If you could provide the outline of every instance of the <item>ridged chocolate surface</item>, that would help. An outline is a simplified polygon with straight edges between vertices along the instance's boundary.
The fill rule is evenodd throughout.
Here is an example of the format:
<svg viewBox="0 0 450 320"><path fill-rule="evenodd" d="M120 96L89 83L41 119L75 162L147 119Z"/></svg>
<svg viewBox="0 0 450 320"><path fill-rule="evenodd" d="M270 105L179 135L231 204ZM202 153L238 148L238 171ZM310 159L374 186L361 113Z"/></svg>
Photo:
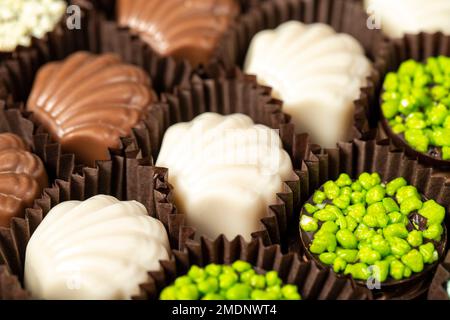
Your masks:
<svg viewBox="0 0 450 320"><path fill-rule="evenodd" d="M10 133L2 133L0 136L0 226L8 227L10 222L11 218L23 216L25 208L32 206L33 202L41 193L42 189L46 187L48 183L47 175L44 167L40 159L35 155L27 151L25 144L18 136Z"/></svg>
<svg viewBox="0 0 450 320"><path fill-rule="evenodd" d="M153 99L150 87L150 80L144 71L134 66L122 63L118 57L111 54L95 55L85 52L76 52L62 62L50 63L40 69L35 80L32 91L27 103L27 109L34 112L37 121L57 140L61 143L63 151L75 154L77 161L91 166L95 164L95 160L109 160L108 148L116 148L120 146L120 137L129 135L132 129L143 117Z"/></svg>
<svg viewBox="0 0 450 320"><path fill-rule="evenodd" d="M117 16L120 25L128 27L140 34L141 38L160 54L164 56L171 56L188 59L194 65L201 63L207 63L220 38L227 29L234 18L239 12L239 7L235 0L117 0Z"/></svg>

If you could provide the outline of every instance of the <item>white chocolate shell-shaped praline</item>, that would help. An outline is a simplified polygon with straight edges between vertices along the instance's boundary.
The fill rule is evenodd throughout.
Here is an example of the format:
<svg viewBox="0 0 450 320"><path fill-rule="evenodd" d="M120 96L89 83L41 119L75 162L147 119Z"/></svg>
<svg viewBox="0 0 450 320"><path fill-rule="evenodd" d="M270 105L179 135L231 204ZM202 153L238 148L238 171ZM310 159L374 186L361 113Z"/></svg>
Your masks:
<svg viewBox="0 0 450 320"><path fill-rule="evenodd" d="M450 36L450 0L364 0L366 10L370 17L372 25L381 29L387 35L392 38L400 38L407 34L417 34L421 32L426 32L430 33L441 32Z"/></svg>
<svg viewBox="0 0 450 320"><path fill-rule="evenodd" d="M27 102L27 110L33 112L35 119L49 132L52 137L60 143L63 151L69 153L74 153L78 162L94 167L97 160L110 160L109 149L120 148L120 138L130 135L133 127L146 117L149 108L154 98L151 88L151 81L145 71L135 66L122 62L118 56L108 53L97 55L81 51L72 54L63 61L49 63L40 68L34 81L32 90Z"/></svg>
<svg viewBox="0 0 450 320"><path fill-rule="evenodd" d="M117 0L117 18L120 25L128 27L135 32L156 51L162 56L173 56L177 58L186 59L194 65L202 63L206 64L212 56L220 39L230 26L240 9L237 1L232 0Z"/></svg>
<svg viewBox="0 0 450 320"><path fill-rule="evenodd" d="M198 234L212 238L224 234L229 240L241 234L246 240L251 239L251 233L262 229L261 219L267 216L268 206L275 203L277 193L283 190L283 182L298 179L293 170L291 159L282 148L281 140L276 131L262 125L255 125L248 116L241 114L224 116L214 113L204 113L190 122L175 124L166 131L159 156L157 160L157 166L167 167L169 171L169 181L174 187L175 202L179 210L187 215L187 223L197 229Z"/></svg>
<svg viewBox="0 0 450 320"><path fill-rule="evenodd" d="M365 57L363 48L354 38L346 34L337 34L330 26L323 24L305 25L296 21L291 21L283 24L274 30L267 30L257 33L252 40L245 62L245 72L256 75L259 83L273 88L273 96L284 101L283 111L292 116L293 121L296 126L297 133L307 132L311 135L313 142L325 147L335 147L336 142L347 140L353 123L354 101L359 97L361 88L365 86L372 67L370 61Z"/></svg>
<svg viewBox="0 0 450 320"><path fill-rule="evenodd" d="M39 299L114 300L128 299L139 293L139 284L146 282L148 271L156 271L160 269L159 260L166 260L171 256L167 233L161 222L149 216L145 207L137 201L120 201L112 196L99 195L84 201L71 201L63 202L53 208L43 220L31 237L26 250L24 279L26 289L30 291L33 297Z"/></svg>

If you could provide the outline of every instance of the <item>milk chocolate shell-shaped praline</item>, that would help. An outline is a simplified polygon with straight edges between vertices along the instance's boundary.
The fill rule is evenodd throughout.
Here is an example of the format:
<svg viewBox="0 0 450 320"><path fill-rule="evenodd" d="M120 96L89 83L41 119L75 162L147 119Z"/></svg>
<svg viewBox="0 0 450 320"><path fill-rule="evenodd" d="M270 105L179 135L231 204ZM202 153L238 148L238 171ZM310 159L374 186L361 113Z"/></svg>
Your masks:
<svg viewBox="0 0 450 320"><path fill-rule="evenodd" d="M132 128L143 118L153 99L149 78L144 71L134 66L123 63L117 56L111 54L95 55L84 52L77 52L61 62L49 63L40 69L35 80L31 94L27 103L27 109L33 112L37 121L44 126L54 139L61 143L63 151L75 154L77 161L91 166L95 165L95 160L109 160L109 148L118 148L120 144L120 137L129 135Z"/></svg>
<svg viewBox="0 0 450 320"><path fill-rule="evenodd" d="M8 227L10 223L11 218L16 217L23 216L25 208L32 206L34 200L40 195L42 191L48 184L48 180L46 172L42 162L37 156L27 151L27 148L21 138L11 133L2 133L0 136L0 227Z"/></svg>
<svg viewBox="0 0 450 320"><path fill-rule="evenodd" d="M188 60L194 65L208 62L219 40L239 12L239 7L235 0L167 0L163 1L157 0L117 0L117 16L120 25L128 27L135 32L156 51L163 56L171 56Z"/></svg>

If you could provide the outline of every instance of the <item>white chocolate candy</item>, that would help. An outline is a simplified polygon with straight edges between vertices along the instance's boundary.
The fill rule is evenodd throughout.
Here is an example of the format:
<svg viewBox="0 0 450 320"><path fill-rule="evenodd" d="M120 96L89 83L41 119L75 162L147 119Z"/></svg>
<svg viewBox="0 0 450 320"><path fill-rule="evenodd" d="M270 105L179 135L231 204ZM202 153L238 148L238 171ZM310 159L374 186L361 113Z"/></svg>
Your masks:
<svg viewBox="0 0 450 320"><path fill-rule="evenodd" d="M25 264L25 286L36 299L129 299L134 295L139 293L139 284L146 281L148 271L156 271L160 269L159 260L167 260L170 256L170 249L166 231L161 222L149 216L145 207L136 201L120 201L111 196L99 195L82 202L78 201L63 202L53 208L43 220L32 236L27 246Z"/></svg>
<svg viewBox="0 0 450 320"><path fill-rule="evenodd" d="M297 133L307 132L311 135L313 142L325 147L334 147L336 143L347 139L353 122L354 106L353 101L359 97L361 88L365 86L367 78L371 71L371 62L365 57L363 48L354 38L345 34L338 34L330 27L324 24L318 24L306 25L296 21L291 21L283 24L274 30L267 30L257 33L252 40L245 62L245 72L256 75L259 83L273 88L273 96L284 101L284 112L291 115L296 127Z"/></svg>
<svg viewBox="0 0 450 320"><path fill-rule="evenodd" d="M434 33L439 31L450 36L450 0L365 0L365 6L368 13L371 17L371 21L374 26L380 26L384 33L392 38L399 38L407 33L416 34L422 32Z"/></svg>
<svg viewBox="0 0 450 320"><path fill-rule="evenodd" d="M48 32L52 30L64 14L67 6L65 0L0 0L0 51L14 51L18 45L26 46L30 45L32 37L41 38Z"/></svg>
<svg viewBox="0 0 450 320"><path fill-rule="evenodd" d="M156 165L169 168L169 181L174 187L175 201L180 211L186 214L188 224L197 228L198 234L213 238L223 233L229 240L241 234L247 240L251 239L251 233L262 229L261 219L267 215L268 206L275 203L277 193L283 190L283 182L296 178L289 155L282 148L281 140L276 131L262 125L255 125L247 115L239 114L224 116L213 113L204 113L190 122L176 124L169 128L164 137L160 153Z"/></svg>

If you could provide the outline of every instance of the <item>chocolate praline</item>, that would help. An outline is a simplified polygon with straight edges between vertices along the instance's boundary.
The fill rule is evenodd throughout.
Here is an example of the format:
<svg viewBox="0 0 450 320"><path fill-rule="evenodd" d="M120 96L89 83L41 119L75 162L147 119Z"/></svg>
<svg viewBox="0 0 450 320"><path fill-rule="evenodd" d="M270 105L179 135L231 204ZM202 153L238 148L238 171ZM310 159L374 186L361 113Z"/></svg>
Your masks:
<svg viewBox="0 0 450 320"><path fill-rule="evenodd" d="M405 139L403 134L397 134L393 132L391 127L385 117L381 116L382 117L381 122L380 120L383 129L394 144L396 146L404 150L408 155L419 159L421 163L445 170L450 169L450 161L442 159L439 154L434 147L430 148L428 153L424 153L416 151L409 145Z"/></svg>
<svg viewBox="0 0 450 320"><path fill-rule="evenodd" d="M371 282L374 286L371 289L375 299L382 300L389 300L393 299L408 300L420 298L424 296L429 288L430 282L439 260L444 256L447 242L447 229L444 222L442 223L443 231L440 241L430 240L435 246L435 249L438 253L440 259L430 264L425 264L423 271L411 275L410 277L399 280L393 279L390 275L385 282L375 283L375 279L363 280L353 279L358 286L367 287ZM299 227L301 244L305 250L305 259L314 261L322 268L333 269L333 267L325 264L319 259L319 255L311 252L309 248L314 238L315 232L308 232ZM413 211L408 216L408 225L406 228L410 231L414 229L414 225L417 225L420 231L426 229L426 218L422 217L417 211ZM309 204L315 206L312 195L304 204L300 213L300 218L304 215L309 214L306 210L305 205ZM351 275L345 275L340 272L335 274L341 278L347 278ZM421 196L423 201L427 200L422 194ZM323 185L320 189L320 191L324 191ZM331 203L329 200L325 200L326 203ZM324 222L319 223L319 228Z"/></svg>
<svg viewBox="0 0 450 320"><path fill-rule="evenodd" d="M187 59L192 65L206 64L212 56L220 39L230 26L235 17L239 14L240 8L235 0L167 0L163 1L157 0L117 0L117 20L121 26L128 27L135 32L157 52L164 56L171 56L182 59Z"/></svg>

